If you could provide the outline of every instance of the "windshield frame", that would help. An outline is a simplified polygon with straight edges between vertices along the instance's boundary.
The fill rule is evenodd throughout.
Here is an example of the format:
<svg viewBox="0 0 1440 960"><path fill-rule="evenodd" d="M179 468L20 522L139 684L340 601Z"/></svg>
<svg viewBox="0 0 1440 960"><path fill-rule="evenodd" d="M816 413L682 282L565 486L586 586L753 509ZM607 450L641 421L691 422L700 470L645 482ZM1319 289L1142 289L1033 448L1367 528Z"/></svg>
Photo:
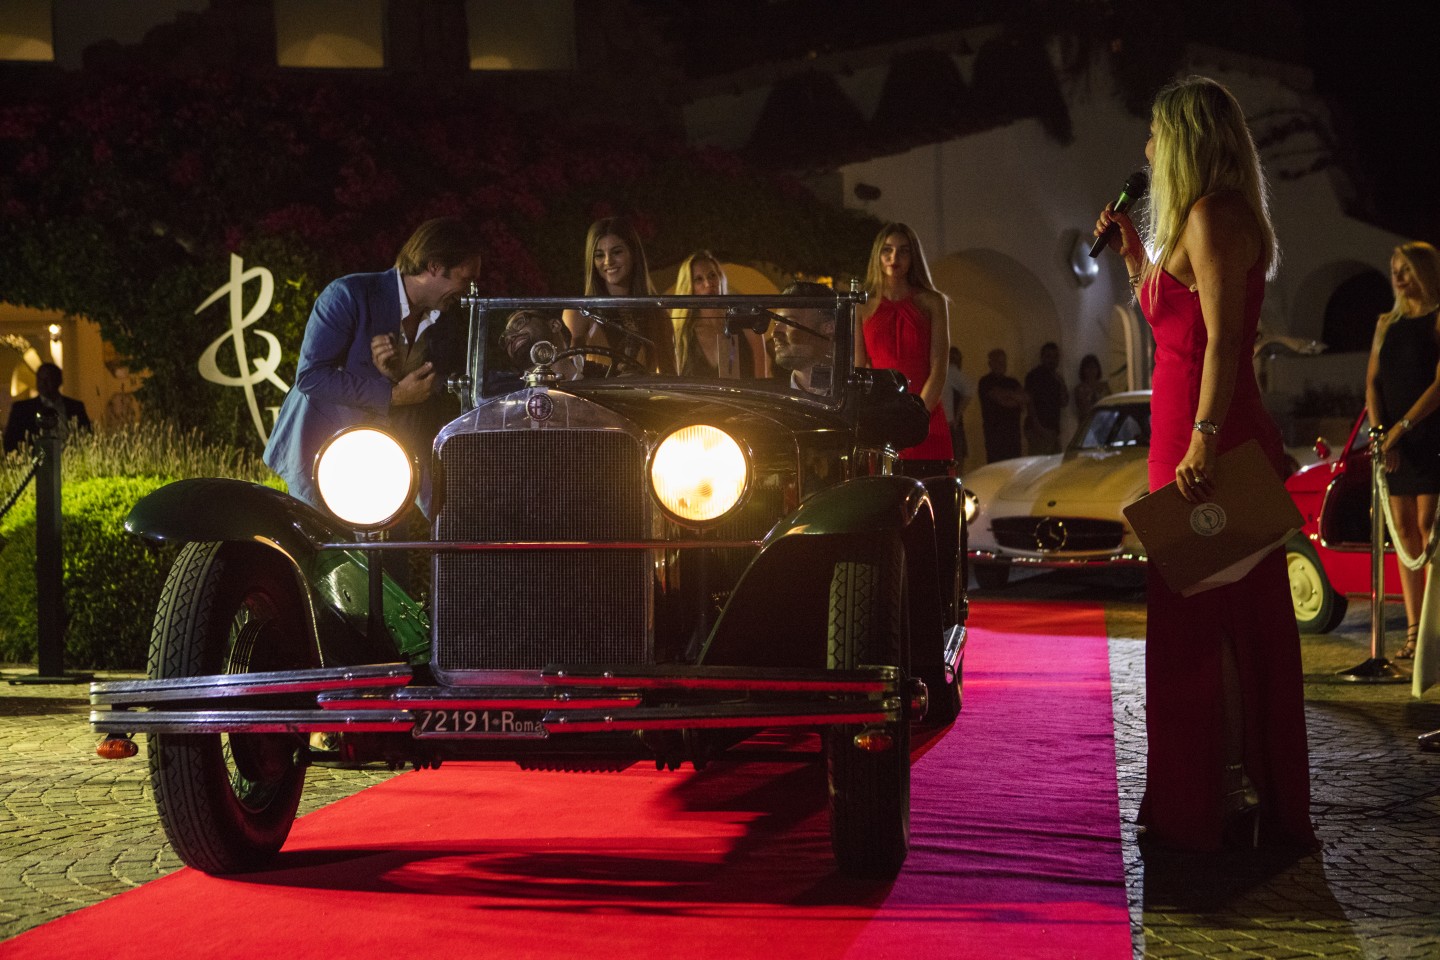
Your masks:
<svg viewBox="0 0 1440 960"><path fill-rule="evenodd" d="M554 386L565 390L622 387L674 387L683 384L687 389L748 390L789 396L832 407L840 407L854 368L855 307L867 300L866 293L858 291L836 291L831 297L789 296L777 293L764 295L603 297L482 297L472 294L461 298L461 305L468 311L467 377L452 388L467 411L485 401L513 392L516 387L485 386L485 374L494 339L487 335L487 324L502 323L516 310L555 312L566 310L612 311L626 309L660 309L670 316L674 310L723 309L762 315L784 309L820 309L836 314L831 388L827 394L806 394L789 387L784 380L726 379L657 375L598 378L561 381ZM767 319L767 334L777 319Z"/></svg>

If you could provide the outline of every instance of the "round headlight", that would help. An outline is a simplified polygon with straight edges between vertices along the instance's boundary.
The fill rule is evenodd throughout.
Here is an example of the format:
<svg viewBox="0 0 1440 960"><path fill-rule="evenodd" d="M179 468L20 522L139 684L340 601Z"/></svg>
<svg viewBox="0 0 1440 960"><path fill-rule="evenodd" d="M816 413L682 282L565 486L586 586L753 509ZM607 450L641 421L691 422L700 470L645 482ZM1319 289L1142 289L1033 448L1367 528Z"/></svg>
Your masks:
<svg viewBox="0 0 1440 960"><path fill-rule="evenodd" d="M664 439L655 450L650 469L651 484L656 498L665 510L681 521L700 523L715 520L730 511L740 500L746 488L749 469L745 453L737 442L722 430L708 425L693 425L676 430Z"/></svg>
<svg viewBox="0 0 1440 960"><path fill-rule="evenodd" d="M410 458L396 440L380 430L367 427L356 427L343 431L332 438L318 455L315 472L316 484L326 508L343 522L358 528L381 528L396 519L415 496L416 473Z"/></svg>

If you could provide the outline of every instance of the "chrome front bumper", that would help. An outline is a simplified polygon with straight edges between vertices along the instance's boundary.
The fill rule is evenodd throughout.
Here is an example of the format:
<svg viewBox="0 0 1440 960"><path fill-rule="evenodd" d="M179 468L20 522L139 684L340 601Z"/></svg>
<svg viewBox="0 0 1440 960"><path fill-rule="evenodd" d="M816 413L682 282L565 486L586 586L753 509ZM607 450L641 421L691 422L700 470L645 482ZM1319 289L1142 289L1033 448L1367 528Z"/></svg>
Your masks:
<svg viewBox="0 0 1440 960"><path fill-rule="evenodd" d="M1074 558L1037 555L1025 555L1003 554L987 550L971 550L966 553L972 562L1005 564L1017 567L1050 568L1077 568L1107 566L1143 566L1148 564L1148 557L1142 553L1123 552L1101 556Z"/></svg>
<svg viewBox="0 0 1440 960"><path fill-rule="evenodd" d="M849 671L732 668L728 667L640 668L596 666L552 667L529 675L528 682L470 686L411 686L412 669L403 663L155 680L99 682L91 685L93 729L105 734L164 733L409 733L420 736L417 723L427 711L526 711L537 715L542 729L531 736L600 732L869 724L921 718L928 698L923 682L913 678L902 681L895 667L872 667ZM445 738L427 730L425 739Z"/></svg>

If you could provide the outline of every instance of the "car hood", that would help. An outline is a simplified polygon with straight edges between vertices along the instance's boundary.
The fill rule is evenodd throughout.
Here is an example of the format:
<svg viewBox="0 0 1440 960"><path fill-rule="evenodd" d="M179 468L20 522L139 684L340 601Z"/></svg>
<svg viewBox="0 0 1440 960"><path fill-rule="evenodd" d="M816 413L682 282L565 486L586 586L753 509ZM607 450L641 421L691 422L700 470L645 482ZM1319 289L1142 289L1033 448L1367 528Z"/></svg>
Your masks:
<svg viewBox="0 0 1440 960"><path fill-rule="evenodd" d="M1110 451L1081 451L1074 454L1024 458L989 465L974 472L965 482L985 502L1005 501L1060 506L1065 503L1105 502L1125 505L1145 494L1148 488L1147 461L1148 450L1142 449Z"/></svg>

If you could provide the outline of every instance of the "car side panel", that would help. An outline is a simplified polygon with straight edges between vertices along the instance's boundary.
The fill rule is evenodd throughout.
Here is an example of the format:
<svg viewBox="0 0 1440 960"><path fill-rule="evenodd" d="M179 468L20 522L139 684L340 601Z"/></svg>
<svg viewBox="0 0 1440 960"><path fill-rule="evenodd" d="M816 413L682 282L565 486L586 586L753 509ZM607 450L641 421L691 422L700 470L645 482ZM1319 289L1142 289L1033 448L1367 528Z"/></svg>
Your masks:
<svg viewBox="0 0 1440 960"><path fill-rule="evenodd" d="M700 661L708 665L815 667L824 663L829 611L829 586L836 562L874 562L902 542L906 530L921 512L930 518L930 504L923 485L915 479L893 476L859 478L819 491L779 524L766 537L760 552L747 567L701 652ZM933 567L933 545L928 556Z"/></svg>

